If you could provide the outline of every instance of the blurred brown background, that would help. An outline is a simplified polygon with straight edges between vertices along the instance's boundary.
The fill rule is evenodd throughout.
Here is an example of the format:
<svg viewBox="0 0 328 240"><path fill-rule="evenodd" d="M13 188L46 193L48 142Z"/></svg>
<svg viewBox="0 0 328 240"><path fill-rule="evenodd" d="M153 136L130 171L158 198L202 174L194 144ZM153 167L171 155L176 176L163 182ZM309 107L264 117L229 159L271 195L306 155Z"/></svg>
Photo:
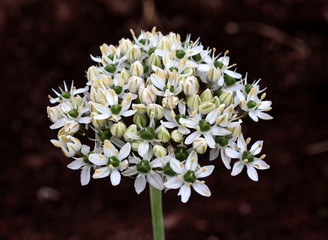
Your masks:
<svg viewBox="0 0 328 240"><path fill-rule="evenodd" d="M260 172L260 181L256 183L249 180L245 172L233 178L226 169L218 170L206 180L212 192L212 198L204 198L193 192L188 204L181 203L174 190L167 192L164 196L164 211L167 239L205 239L209 240L260 239L300 239L319 240L328 239L328 130L327 126L328 86L327 71L328 47L328 2L324 0L311 1L301 0L250 0L230 1L216 0L166 1L100 0L95 1L65 0L0 0L1 85L0 144L1 149L0 186L0 239L115 239L152 239L152 234L148 195L147 190L139 196L135 193L132 179L126 179L117 187L112 187L108 179L94 180L86 187L80 187L79 172L65 168L70 160L64 157L60 150L53 147L49 140L57 135L49 129L50 122L46 117L47 95L65 80L69 82L74 79L78 86L85 85L85 71L93 63L89 56L99 54L99 45L103 43L115 44L123 37L130 37L129 28L150 30L155 24L162 33L179 32L183 38L190 32L194 41L199 35L204 46L216 47L219 53L229 49L232 62L238 63L238 71L244 74L248 71L250 80L262 78L262 86L268 87L267 95L273 102L273 121L261 121L258 125L246 120L243 132L254 140L263 139L267 162L272 166L270 170Z"/></svg>

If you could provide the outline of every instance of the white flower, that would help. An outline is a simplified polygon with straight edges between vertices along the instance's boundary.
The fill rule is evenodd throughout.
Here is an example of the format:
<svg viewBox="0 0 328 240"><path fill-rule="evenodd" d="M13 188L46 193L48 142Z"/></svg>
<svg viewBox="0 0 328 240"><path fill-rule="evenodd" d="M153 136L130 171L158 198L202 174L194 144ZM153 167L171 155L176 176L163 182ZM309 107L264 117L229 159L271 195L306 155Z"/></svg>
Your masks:
<svg viewBox="0 0 328 240"><path fill-rule="evenodd" d="M67 167L73 170L83 169L81 171L80 177L81 185L84 186L88 184L90 180L90 172L93 165L89 160L90 147L86 145L82 145L81 150L82 155L83 153L83 157L75 158L74 159L76 160L67 165Z"/></svg>
<svg viewBox="0 0 328 240"><path fill-rule="evenodd" d="M166 187L170 189L176 189L180 188L179 193L178 191L178 196L181 196L181 201L185 203L189 200L191 193L191 185L195 191L201 195L207 197L211 196L211 193L204 181L200 181L197 179L206 177L210 175L214 170L214 166L210 165L202 167L197 170L198 164L198 158L197 153L194 151L190 153L190 154L184 165L176 159L170 159L170 165L173 170L178 174L178 176L174 176L169 179L164 185Z"/></svg>
<svg viewBox="0 0 328 240"><path fill-rule="evenodd" d="M80 140L76 138L69 135L62 135L58 137L58 140L51 140L51 141L55 147L57 147L61 148L65 156L70 157L71 157L75 156L77 152L79 152L82 146Z"/></svg>
<svg viewBox="0 0 328 240"><path fill-rule="evenodd" d="M142 161L139 157L134 156L130 156L129 159L129 163L132 164L137 164L135 165L130 167L125 171L121 173L125 176L132 176L138 174L135 181L134 186L137 193L138 194L139 194L145 189L146 185L146 180L154 187L160 190L163 190L164 186L163 184L163 180L159 173L155 172L153 169L153 161L151 161L153 154L152 150L150 149L151 150L146 153L148 154L144 156Z"/></svg>
<svg viewBox="0 0 328 240"><path fill-rule="evenodd" d="M74 85L74 81L73 80L70 88L69 91L66 84L64 80L64 90L63 90L59 87L61 93L57 92L56 90L52 89L57 96L56 98L49 96L50 100L51 103L55 103L59 102L68 101L72 100L73 97L78 94L84 93L88 91L89 87L87 86L83 88L77 89L76 88Z"/></svg>
<svg viewBox="0 0 328 240"><path fill-rule="evenodd" d="M220 152L221 159L227 169L231 169L230 162L231 164L231 158L227 155L226 150L229 149L236 149L237 147L235 142L236 140L236 138L228 138L225 136L217 136L215 137L215 141L216 143L215 148L211 149L210 152L209 160L211 161L217 159Z"/></svg>
<svg viewBox="0 0 328 240"><path fill-rule="evenodd" d="M93 178L102 178L106 177L110 175L110 179L113 186L115 186L119 184L121 180L121 176L120 172L127 168L128 162L126 159L130 153L131 149L130 143L127 143L118 151L113 144L109 140L105 140L103 148L104 155L98 154L90 154L89 159L92 163L101 167L96 169L94 175L93 173Z"/></svg>
<svg viewBox="0 0 328 240"><path fill-rule="evenodd" d="M226 149L226 153L229 157L233 158L237 158L239 160L234 164L233 169L231 175L234 176L238 175L246 165L248 177L249 176L253 181L258 181L258 175L256 171L256 169L261 169L259 170L267 169L270 167L267 163L262 160L265 156L266 155L263 155L259 158L254 157L261 152L263 144L263 141L258 141L254 143L249 151L247 149L247 143L251 142L249 138L245 143L245 140L242 134L241 134L237 141L237 149Z"/></svg>

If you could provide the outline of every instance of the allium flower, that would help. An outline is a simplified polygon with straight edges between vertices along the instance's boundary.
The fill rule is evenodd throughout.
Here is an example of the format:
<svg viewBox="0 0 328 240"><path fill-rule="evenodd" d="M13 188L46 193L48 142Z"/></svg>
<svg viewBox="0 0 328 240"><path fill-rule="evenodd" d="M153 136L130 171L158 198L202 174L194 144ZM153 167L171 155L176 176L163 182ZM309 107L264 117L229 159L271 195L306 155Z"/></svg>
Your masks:
<svg viewBox="0 0 328 240"><path fill-rule="evenodd" d="M84 87L85 88L76 89L75 85L74 87L74 82L73 80L70 89L68 89L65 80L64 83L64 91L63 89L59 87L61 93L60 93L53 89L52 88L53 92L58 96L54 98L49 95L48 97L49 97L51 103L58 103L66 101L70 101L75 95L87 92L89 88L88 86Z"/></svg>
<svg viewBox="0 0 328 240"><path fill-rule="evenodd" d="M246 165L248 177L249 176L253 181L258 181L258 175L256 171L256 169L264 170L265 169L269 169L270 166L265 162L262 160L265 156L266 155L262 155L260 158L254 157L261 152L263 145L263 141L258 141L253 144L250 150L247 150L247 145L250 141L250 139L245 140L242 134L241 134L238 139L237 144L237 149L226 149L225 153L230 157L240 159L234 164L233 169L231 175L234 176L238 175Z"/></svg>

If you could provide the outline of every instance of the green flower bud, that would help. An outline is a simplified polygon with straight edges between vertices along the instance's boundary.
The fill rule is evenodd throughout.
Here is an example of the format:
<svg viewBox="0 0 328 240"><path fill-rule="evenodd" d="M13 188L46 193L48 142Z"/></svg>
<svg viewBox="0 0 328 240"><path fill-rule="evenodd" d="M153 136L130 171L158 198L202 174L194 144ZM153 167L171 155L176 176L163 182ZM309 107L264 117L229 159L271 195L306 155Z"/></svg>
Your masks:
<svg viewBox="0 0 328 240"><path fill-rule="evenodd" d="M148 104L147 107L147 114L150 118L152 111L154 114L154 118L155 120L159 120L163 118L164 114L164 110L163 107L157 104Z"/></svg>
<svg viewBox="0 0 328 240"><path fill-rule="evenodd" d="M132 108L133 110L137 110L137 113L141 114L145 114L147 113L147 109L146 105L142 104L132 104Z"/></svg>
<svg viewBox="0 0 328 240"><path fill-rule="evenodd" d="M254 160L254 156L248 151L244 151L242 155L242 160L247 160L247 162L253 162Z"/></svg>
<svg viewBox="0 0 328 240"><path fill-rule="evenodd" d="M111 134L116 137L118 138L122 138L123 135L126 130L126 126L123 122L119 122L114 124L113 124L110 129Z"/></svg>
<svg viewBox="0 0 328 240"><path fill-rule="evenodd" d="M255 101L251 100L247 102L247 105L248 109L252 109L253 108L257 106L255 105L257 105Z"/></svg>
<svg viewBox="0 0 328 240"><path fill-rule="evenodd" d="M189 109L193 111L194 110L199 108L197 107L199 107L201 103L201 99L199 95L192 95L188 97L187 101L187 105Z"/></svg>
<svg viewBox="0 0 328 240"><path fill-rule="evenodd" d="M184 174L183 179L184 177L184 181L191 183L194 183L195 182L197 178L194 171L190 170L189 170Z"/></svg>
<svg viewBox="0 0 328 240"><path fill-rule="evenodd" d="M183 86L183 90L186 96L188 96L193 95L198 93L199 89L199 83L196 77L192 76L188 76L184 82Z"/></svg>
<svg viewBox="0 0 328 240"><path fill-rule="evenodd" d="M157 138L163 142L164 143L168 142L170 139L170 134L168 130L163 126L161 126L157 133Z"/></svg>
<svg viewBox="0 0 328 240"><path fill-rule="evenodd" d="M175 150L174 154L175 152L175 158L181 162L182 162L188 158L189 154L186 149L185 147L179 147Z"/></svg>
<svg viewBox="0 0 328 240"><path fill-rule="evenodd" d="M204 154L206 152L207 148L208 145L206 140L205 139L201 137L201 138L196 139L193 143L193 147L196 151L196 152L200 154Z"/></svg>
<svg viewBox="0 0 328 240"><path fill-rule="evenodd" d="M225 136L215 136L215 142L217 143L222 147L226 147L228 145L229 141L227 137Z"/></svg>
<svg viewBox="0 0 328 240"><path fill-rule="evenodd" d="M109 129L105 129L103 130L99 130L99 132L97 134L102 142L104 142L106 140L110 140L112 136L112 135Z"/></svg>
<svg viewBox="0 0 328 240"><path fill-rule="evenodd" d="M146 173L150 172L151 168L151 167L148 160L142 160L141 162L137 164L137 171L141 172L142 173Z"/></svg>
<svg viewBox="0 0 328 240"><path fill-rule="evenodd" d="M224 78L225 82L227 86L230 86L236 83L236 79L228 75L225 75Z"/></svg>
<svg viewBox="0 0 328 240"><path fill-rule="evenodd" d="M151 140L155 138L155 134L154 129L150 127L147 127L143 129L140 133L140 137L145 140Z"/></svg>
<svg viewBox="0 0 328 240"><path fill-rule="evenodd" d="M142 144L142 141L134 141L133 143L132 141L131 147L133 151L138 151L138 149L141 142Z"/></svg>
<svg viewBox="0 0 328 240"><path fill-rule="evenodd" d="M129 48L126 54L126 56L130 63L134 63L136 61L141 60L142 54L140 48L138 46L134 46L130 48Z"/></svg>
<svg viewBox="0 0 328 240"><path fill-rule="evenodd" d="M163 167L163 173L168 176L175 176L176 174L176 173L170 166L170 162L166 162L168 163Z"/></svg>
<svg viewBox="0 0 328 240"><path fill-rule="evenodd" d="M211 102L215 105L215 108L218 108L221 104L218 97L216 95L212 100Z"/></svg>
<svg viewBox="0 0 328 240"><path fill-rule="evenodd" d="M142 129L147 126L148 120L147 116L143 114L141 114L137 112L133 117L133 121L135 125L136 123L137 128Z"/></svg>
<svg viewBox="0 0 328 240"><path fill-rule="evenodd" d="M202 59L200 54L199 53L197 54L192 56L192 58L194 61L198 62Z"/></svg>
<svg viewBox="0 0 328 240"><path fill-rule="evenodd" d="M143 66L140 61L135 61L131 66L130 71L132 76L135 76L142 77L144 73L144 69Z"/></svg>
<svg viewBox="0 0 328 240"><path fill-rule="evenodd" d="M245 87L245 91L248 95L249 93L253 87L254 86L250 84L246 84Z"/></svg>
<svg viewBox="0 0 328 240"><path fill-rule="evenodd" d="M215 61L214 64L215 67L218 68L222 69L223 65L223 63L218 61Z"/></svg>
<svg viewBox="0 0 328 240"><path fill-rule="evenodd" d="M116 67L115 64L110 64L108 65L104 68L107 72L112 73L114 73L116 71Z"/></svg>
<svg viewBox="0 0 328 240"><path fill-rule="evenodd" d="M205 115L209 113L210 112L216 108L214 107L216 107L214 103L206 102L207 103L202 103L201 106L202 111L201 114Z"/></svg>
<svg viewBox="0 0 328 240"><path fill-rule="evenodd" d="M176 56L178 59L182 59L185 55L186 54L185 51L181 50L176 50Z"/></svg>
<svg viewBox="0 0 328 240"><path fill-rule="evenodd" d="M123 80L124 78L124 83L127 84L131 76L129 72L129 71L124 68L123 68L121 72L121 76Z"/></svg>
<svg viewBox="0 0 328 240"><path fill-rule="evenodd" d="M210 101L214 98L213 97L211 90L207 88L200 96L202 102L205 102Z"/></svg>
<svg viewBox="0 0 328 240"><path fill-rule="evenodd" d="M87 73L87 78L89 81L93 81L91 80L98 78L96 77L102 73L96 68L98 67L92 66L88 68Z"/></svg>
<svg viewBox="0 0 328 240"><path fill-rule="evenodd" d="M148 61L149 66L153 66L154 65L158 67L161 67L162 65L161 58L157 55L154 53L152 53L149 58Z"/></svg>
<svg viewBox="0 0 328 240"><path fill-rule="evenodd" d="M181 143L184 139L183 134L176 129L171 132L171 137L174 142Z"/></svg>
<svg viewBox="0 0 328 240"><path fill-rule="evenodd" d="M221 103L221 104L225 104L225 106L228 106L232 104L233 98L233 92L231 91L225 91L220 95L219 99Z"/></svg>
<svg viewBox="0 0 328 240"><path fill-rule="evenodd" d="M167 152L167 151L164 147L159 145L155 145L153 148L153 153L155 157L161 157L166 156Z"/></svg>
<svg viewBox="0 0 328 240"><path fill-rule="evenodd" d="M130 92L135 93L136 93L141 86L145 84L145 82L143 78L135 76L132 76L128 81L128 87Z"/></svg>
<svg viewBox="0 0 328 240"><path fill-rule="evenodd" d="M132 142L135 140L133 139L128 136L133 135L137 135L138 132L137 127L135 124L131 124L126 130L123 136L125 141L128 142Z"/></svg>

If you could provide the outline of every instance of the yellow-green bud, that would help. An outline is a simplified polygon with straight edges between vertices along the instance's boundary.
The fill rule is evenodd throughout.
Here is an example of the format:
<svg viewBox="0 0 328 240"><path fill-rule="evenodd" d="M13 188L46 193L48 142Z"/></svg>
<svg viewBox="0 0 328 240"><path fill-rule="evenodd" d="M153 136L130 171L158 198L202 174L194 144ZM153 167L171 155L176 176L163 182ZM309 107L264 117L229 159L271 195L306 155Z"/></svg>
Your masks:
<svg viewBox="0 0 328 240"><path fill-rule="evenodd" d="M137 127L135 124L133 124L129 126L124 133L123 138L124 136L124 140L127 142L131 142L135 140L131 138L130 137L130 136L135 134L136 136L138 132Z"/></svg>
<svg viewBox="0 0 328 240"><path fill-rule="evenodd" d="M133 117L133 121L139 129L142 129L147 126L148 119L146 115L138 113L134 113L136 114Z"/></svg>
<svg viewBox="0 0 328 240"><path fill-rule="evenodd" d="M188 77L186 76L194 76L195 74L195 68L193 66L189 65L190 66L186 67L182 73L187 75L184 76Z"/></svg>
<svg viewBox="0 0 328 240"><path fill-rule="evenodd" d="M150 118L152 111L154 114L154 118L155 120L159 120L163 118L164 114L164 110L163 107L157 104L148 104L147 107L147 114Z"/></svg>
<svg viewBox="0 0 328 240"><path fill-rule="evenodd" d="M113 79L111 77L107 76L103 76L101 79L102 83L108 88L111 88L114 84Z"/></svg>
<svg viewBox="0 0 328 240"><path fill-rule="evenodd" d="M127 84L131 76L129 72L129 71L124 68L123 68L121 72L121 76L123 80L124 78L124 83Z"/></svg>
<svg viewBox="0 0 328 240"><path fill-rule="evenodd" d="M201 99L199 95L192 95L188 97L187 101L187 105L189 109L193 111L194 110L199 108L197 107L199 107L201 103Z"/></svg>
<svg viewBox="0 0 328 240"><path fill-rule="evenodd" d="M136 61L140 60L142 56L142 54L140 48L138 46L134 46L130 48L129 48L127 52L126 51L126 56L130 63L134 63Z"/></svg>
<svg viewBox="0 0 328 240"><path fill-rule="evenodd" d="M146 105L142 104L132 104L132 108L133 110L137 110L137 113L144 114L146 114L147 110L147 109Z"/></svg>
<svg viewBox="0 0 328 240"><path fill-rule="evenodd" d="M219 99L221 103L221 104L225 104L225 106L228 106L232 104L233 98L233 92L231 91L225 91L220 95Z"/></svg>
<svg viewBox="0 0 328 240"><path fill-rule="evenodd" d="M170 50L171 43L170 39L165 36L163 36L158 42L157 47L158 49L169 50Z"/></svg>
<svg viewBox="0 0 328 240"><path fill-rule="evenodd" d="M64 128L65 132L72 135L79 131L80 126L79 123L75 122L69 122L71 123L66 123L64 126Z"/></svg>
<svg viewBox="0 0 328 240"><path fill-rule="evenodd" d="M206 152L208 144L207 143L205 139L203 138L200 138L196 139L193 143L193 147L196 151L196 152L200 154L204 154Z"/></svg>
<svg viewBox="0 0 328 240"><path fill-rule="evenodd" d="M94 80L92 79L98 78L96 77L102 73L96 68L98 67L92 66L88 68L87 73L87 79L90 81Z"/></svg>
<svg viewBox="0 0 328 240"><path fill-rule="evenodd" d="M91 122L94 127L99 128L104 128L106 124L106 120L98 120L93 118L98 115L99 115L98 113L94 112L92 112L91 115Z"/></svg>
<svg viewBox="0 0 328 240"><path fill-rule="evenodd" d="M207 83L211 83L216 82L218 81L221 75L221 70L219 68L211 67L208 71L206 75L206 79Z"/></svg>
<svg viewBox="0 0 328 240"><path fill-rule="evenodd" d="M142 77L144 73L144 69L143 66L140 61L135 61L131 66L130 71L132 76L135 76Z"/></svg>
<svg viewBox="0 0 328 240"><path fill-rule="evenodd" d="M138 151L139 146L142 141L134 141L136 142L132 142L131 146L134 151Z"/></svg>
<svg viewBox="0 0 328 240"><path fill-rule="evenodd" d="M186 96L188 96L193 95L198 93L199 89L199 83L196 77L192 76L190 76L186 78L183 84L183 90Z"/></svg>
<svg viewBox="0 0 328 240"><path fill-rule="evenodd" d="M165 107L171 109L176 109L174 108L178 105L179 101L179 98L174 96L169 96L167 97L166 97L162 99L162 103L163 107Z"/></svg>
<svg viewBox="0 0 328 240"><path fill-rule="evenodd" d="M139 96L140 102L147 105L152 103L156 102L157 97L156 94L153 93L150 87L150 86L145 87L141 86L139 89Z"/></svg>
<svg viewBox="0 0 328 240"><path fill-rule="evenodd" d="M201 106L201 110L202 108L201 114L207 114L213 110L215 109L215 105L214 103L206 102L207 103L202 103Z"/></svg>
<svg viewBox="0 0 328 240"><path fill-rule="evenodd" d="M148 65L150 66L154 65L158 67L161 67L162 66L161 59L159 56L154 53L152 53L149 58L148 61Z"/></svg>
<svg viewBox="0 0 328 240"><path fill-rule="evenodd" d="M132 76L128 81L128 87L130 92L135 93L137 92L139 88L145 84L145 82L143 78L135 76Z"/></svg>
<svg viewBox="0 0 328 240"><path fill-rule="evenodd" d="M211 90L207 88L200 96L202 102L205 102L210 101L214 98L213 97Z"/></svg>
<svg viewBox="0 0 328 240"><path fill-rule="evenodd" d="M212 100L211 102L214 103L216 108L218 108L221 104L218 97L216 95Z"/></svg>
<svg viewBox="0 0 328 240"><path fill-rule="evenodd" d="M237 126L232 128L228 128L229 131L231 131L231 134L227 136L230 138L236 138L240 136L241 132L241 125L239 125Z"/></svg>
<svg viewBox="0 0 328 240"><path fill-rule="evenodd" d="M161 126L157 132L157 139L161 140L164 143L168 142L170 139L170 134L168 130L163 126Z"/></svg>
<svg viewBox="0 0 328 240"><path fill-rule="evenodd" d="M183 134L179 131L176 129L171 132L171 137L174 142L181 143L184 139Z"/></svg>
<svg viewBox="0 0 328 240"><path fill-rule="evenodd" d="M130 39L122 39L120 42L119 47L121 56L122 56L127 53L128 49L130 49L133 45L133 44Z"/></svg>
<svg viewBox="0 0 328 240"><path fill-rule="evenodd" d="M112 135L118 138L122 138L123 135L126 130L126 126L123 122L120 122L113 124L110 129Z"/></svg>
<svg viewBox="0 0 328 240"><path fill-rule="evenodd" d="M167 154L167 150L162 146L158 145L155 145L153 148L153 153L155 157L162 157L166 155Z"/></svg>

